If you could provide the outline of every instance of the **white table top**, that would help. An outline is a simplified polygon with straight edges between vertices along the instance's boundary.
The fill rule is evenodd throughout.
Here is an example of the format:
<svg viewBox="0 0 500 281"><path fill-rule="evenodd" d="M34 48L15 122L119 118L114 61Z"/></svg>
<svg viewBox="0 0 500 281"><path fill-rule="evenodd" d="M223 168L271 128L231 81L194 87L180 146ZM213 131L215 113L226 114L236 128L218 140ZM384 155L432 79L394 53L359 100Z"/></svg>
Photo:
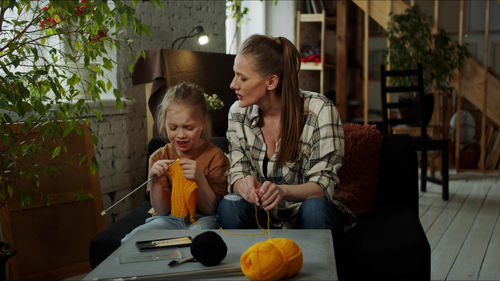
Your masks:
<svg viewBox="0 0 500 281"><path fill-rule="evenodd" d="M210 230L219 234L227 245L228 251L224 260L217 266L207 267L198 262L188 262L171 267L167 263L190 255L190 247L139 251L135 244L136 241L157 239L171 237L189 236L193 237L208 230L151 230L138 232L86 276L83 280L125 280L156 279L160 280L177 279L205 279L222 280L226 278L232 280L247 280L240 268L240 256L253 244L268 239L268 234L258 235L235 235L235 233L259 233L263 231L256 229L225 230L226 234L219 230ZM338 280L331 232L327 230L270 229L271 238L283 237L295 241L301 248L303 255L303 266L300 272L289 280Z"/></svg>

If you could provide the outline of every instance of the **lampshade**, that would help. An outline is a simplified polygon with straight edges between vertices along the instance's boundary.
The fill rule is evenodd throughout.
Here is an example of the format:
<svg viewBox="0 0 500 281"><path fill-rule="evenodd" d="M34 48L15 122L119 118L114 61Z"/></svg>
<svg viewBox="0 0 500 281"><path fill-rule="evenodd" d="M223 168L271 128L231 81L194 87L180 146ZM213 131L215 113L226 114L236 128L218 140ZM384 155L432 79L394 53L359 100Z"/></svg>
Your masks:
<svg viewBox="0 0 500 281"><path fill-rule="evenodd" d="M209 38L207 34L204 31L203 27L201 25L194 27L188 34L174 40L172 44L171 45L171 49L174 49L175 45L179 40L180 42L176 49L180 49L180 48L186 39L191 38L197 36L198 38L198 42L200 45L204 45L208 43L209 42Z"/></svg>

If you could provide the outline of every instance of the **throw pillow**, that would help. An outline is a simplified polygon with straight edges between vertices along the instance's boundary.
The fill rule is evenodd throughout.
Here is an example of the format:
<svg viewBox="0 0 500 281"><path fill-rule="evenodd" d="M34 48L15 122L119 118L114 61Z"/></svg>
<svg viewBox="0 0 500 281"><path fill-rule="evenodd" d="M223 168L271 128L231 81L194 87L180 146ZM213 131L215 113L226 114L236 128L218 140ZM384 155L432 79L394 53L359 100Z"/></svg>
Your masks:
<svg viewBox="0 0 500 281"><path fill-rule="evenodd" d="M375 125L362 125L351 123L347 123L343 125L345 142L344 163L339 172L340 183L336 191L337 195L348 208L355 214L359 214L373 210L376 191L376 186L378 181L380 149L383 137L379 130L377 130Z"/></svg>

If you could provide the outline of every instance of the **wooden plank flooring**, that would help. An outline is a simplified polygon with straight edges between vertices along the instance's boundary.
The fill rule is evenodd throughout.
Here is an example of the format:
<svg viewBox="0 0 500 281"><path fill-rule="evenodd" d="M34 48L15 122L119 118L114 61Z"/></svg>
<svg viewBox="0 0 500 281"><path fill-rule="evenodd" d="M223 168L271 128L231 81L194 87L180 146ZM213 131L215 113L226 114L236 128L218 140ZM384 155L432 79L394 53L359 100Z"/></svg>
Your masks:
<svg viewBox="0 0 500 281"><path fill-rule="evenodd" d="M420 192L419 209L420 220L425 231L431 247L431 280L500 280L500 174L464 173L452 173L450 177L449 200L444 202L441 198L441 186L436 184L428 183L427 192Z"/></svg>

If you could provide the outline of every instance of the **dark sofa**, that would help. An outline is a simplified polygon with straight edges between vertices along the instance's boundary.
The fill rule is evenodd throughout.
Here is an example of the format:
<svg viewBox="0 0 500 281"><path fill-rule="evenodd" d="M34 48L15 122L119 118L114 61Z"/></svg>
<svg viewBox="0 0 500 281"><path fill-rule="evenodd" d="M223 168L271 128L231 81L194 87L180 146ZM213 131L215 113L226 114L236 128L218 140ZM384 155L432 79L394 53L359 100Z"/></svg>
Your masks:
<svg viewBox="0 0 500 281"><path fill-rule="evenodd" d="M346 233L335 247L339 280L368 280L376 278L383 280L430 280L430 246L419 219L418 210L418 181L417 156L412 147L411 138L407 135L384 136L380 150L379 180L377 186L375 198L375 207L373 211L357 215L357 225Z"/></svg>
<svg viewBox="0 0 500 281"><path fill-rule="evenodd" d="M384 136L380 149L379 176L376 190L374 210L359 214L357 225L352 229L346 232L335 244L335 251L339 280L367 280L377 278L384 280L430 280L430 246L420 223L418 213L418 192L417 157L413 149L410 137L405 135ZM120 245L120 239L138 225L143 224L145 219L150 215L146 212L152 207L147 199L142 204L130 212L127 216L110 226L92 240L90 244L90 262L93 269ZM157 148L163 145L162 140L154 139L150 144L148 150L148 156ZM227 143L226 138L214 138L213 142L227 152Z"/></svg>

